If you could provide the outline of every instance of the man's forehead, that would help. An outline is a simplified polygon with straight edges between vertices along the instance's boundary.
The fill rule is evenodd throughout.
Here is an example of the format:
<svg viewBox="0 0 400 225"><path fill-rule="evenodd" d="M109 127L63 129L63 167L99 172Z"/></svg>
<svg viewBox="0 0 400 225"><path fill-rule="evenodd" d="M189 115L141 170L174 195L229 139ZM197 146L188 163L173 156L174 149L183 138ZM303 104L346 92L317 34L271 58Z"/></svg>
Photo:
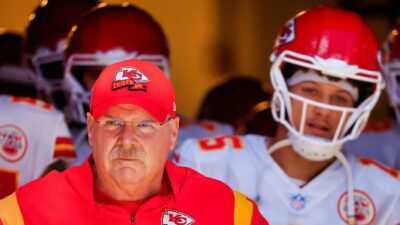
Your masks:
<svg viewBox="0 0 400 225"><path fill-rule="evenodd" d="M103 116L111 117L114 116L123 116L127 117L136 118L147 119L156 120L153 116L142 107L134 104L120 104L113 106L106 110Z"/></svg>
<svg viewBox="0 0 400 225"><path fill-rule="evenodd" d="M309 80L311 81L304 81L292 86L311 86L323 88L330 87L329 89L338 92L344 92L350 94L347 90L338 85L334 85L334 83L330 83L324 82L315 81ZM335 82L334 80L333 82Z"/></svg>
<svg viewBox="0 0 400 225"><path fill-rule="evenodd" d="M305 82L317 84L328 84L332 86L334 86L340 90L349 94L353 97L354 101L358 99L358 88L352 85L348 80L340 79L327 75L323 75L317 71L313 70L306 70L308 71L301 70L297 70L293 75L293 76L288 79L287 84L290 87L297 84L305 83Z"/></svg>

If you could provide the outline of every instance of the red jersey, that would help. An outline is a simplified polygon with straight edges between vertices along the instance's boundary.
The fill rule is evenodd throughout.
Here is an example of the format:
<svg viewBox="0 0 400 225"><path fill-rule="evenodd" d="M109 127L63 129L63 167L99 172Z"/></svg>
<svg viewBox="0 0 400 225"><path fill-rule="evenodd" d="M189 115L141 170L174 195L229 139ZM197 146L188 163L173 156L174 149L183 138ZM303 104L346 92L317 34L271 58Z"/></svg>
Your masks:
<svg viewBox="0 0 400 225"><path fill-rule="evenodd" d="M179 167L170 162L166 163L166 174L170 184L170 190L168 194L162 193L153 196L141 204L134 215L119 204L107 204L94 201L93 171L88 160L79 167L73 167L61 173L57 172L52 172L45 177L34 181L20 188L13 194L0 201L0 224L5 225L35 224L46 225L65 225L69 224L84 225L131 224L144 225L154 224L167 225L188 225L192 224L217 225L243 225L247 224L258 225L268 224L259 212L255 204L245 196L233 190L221 182L206 177L188 168Z"/></svg>

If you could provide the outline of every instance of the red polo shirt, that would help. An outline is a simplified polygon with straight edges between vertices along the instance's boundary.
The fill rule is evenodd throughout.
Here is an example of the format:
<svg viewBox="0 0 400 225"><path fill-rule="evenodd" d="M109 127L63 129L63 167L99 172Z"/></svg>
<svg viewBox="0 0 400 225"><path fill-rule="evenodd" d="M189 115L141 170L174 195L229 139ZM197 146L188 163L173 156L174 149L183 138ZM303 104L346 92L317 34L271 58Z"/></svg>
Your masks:
<svg viewBox="0 0 400 225"><path fill-rule="evenodd" d="M134 224L141 225L188 225L192 224L197 225L203 224L208 225L263 225L268 224L259 212L254 203L241 194L236 192L221 182L206 177L191 169L177 166L169 162L165 164L166 175L170 183L171 190L169 194L158 194L136 205L134 211L127 210L125 206L111 202L103 202L101 196L99 201L95 200L92 168L87 160L85 163L78 167L74 167L63 172L52 172L45 177L32 182L18 189L16 193L0 201L0 224L7 225L18 225L22 224L29 225L89 225L93 224L100 225L130 225Z"/></svg>

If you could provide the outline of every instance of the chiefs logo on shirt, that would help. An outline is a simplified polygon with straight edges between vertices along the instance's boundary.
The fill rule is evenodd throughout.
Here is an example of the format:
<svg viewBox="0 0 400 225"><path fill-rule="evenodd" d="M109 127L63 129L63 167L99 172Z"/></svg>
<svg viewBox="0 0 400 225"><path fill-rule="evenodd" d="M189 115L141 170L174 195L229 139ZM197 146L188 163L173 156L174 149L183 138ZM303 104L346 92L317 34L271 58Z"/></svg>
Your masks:
<svg viewBox="0 0 400 225"><path fill-rule="evenodd" d="M183 213L174 210L170 210L168 209L163 213L162 218L162 225L189 225L194 223L195 221L193 218Z"/></svg>
<svg viewBox="0 0 400 225"><path fill-rule="evenodd" d="M357 223L357 224L361 225L365 225L370 224L374 221L376 213L376 209L374 204L370 197L365 193L359 190L354 190L355 211L355 215ZM346 223L347 219L347 191L340 196L338 203L338 208L340 216Z"/></svg>
<svg viewBox="0 0 400 225"><path fill-rule="evenodd" d="M149 82L149 81L148 77L142 72L132 67L123 67L116 73L115 80L112 84L112 90L115 90L126 87L130 90L135 91L146 91L147 89L146 84L144 83Z"/></svg>
<svg viewBox="0 0 400 225"><path fill-rule="evenodd" d="M27 139L23 131L19 128L13 125L8 125L0 127L0 156L6 160L10 162L14 162L17 161L22 158L22 157L25 153L27 148Z"/></svg>

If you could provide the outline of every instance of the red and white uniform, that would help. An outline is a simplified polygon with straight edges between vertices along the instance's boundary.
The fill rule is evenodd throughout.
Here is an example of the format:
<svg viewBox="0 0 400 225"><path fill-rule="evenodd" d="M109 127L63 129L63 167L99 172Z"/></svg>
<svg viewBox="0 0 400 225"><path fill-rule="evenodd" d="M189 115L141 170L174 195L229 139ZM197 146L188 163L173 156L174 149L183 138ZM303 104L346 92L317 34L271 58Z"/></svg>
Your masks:
<svg viewBox="0 0 400 225"><path fill-rule="evenodd" d="M40 177L48 166L59 159L71 160L75 158L75 153L70 134L65 122L62 113L54 109L50 104L35 99L1 95L0 98L0 192L0 198L12 193L18 187L32 180Z"/></svg>
<svg viewBox="0 0 400 225"><path fill-rule="evenodd" d="M388 121L377 122L373 122L369 123L361 134L358 138L345 144L344 151L360 156L362 156L377 160L381 163L396 169L400 169L400 124L395 121L387 120Z"/></svg>
<svg viewBox="0 0 400 225"><path fill-rule="evenodd" d="M178 137L177 141L177 145L181 144L184 141L189 138L212 137L222 135L232 135L235 133L234 129L231 125L218 122L214 121L210 121L202 120L204 121L188 122L181 122L180 124Z"/></svg>
<svg viewBox="0 0 400 225"><path fill-rule="evenodd" d="M177 157L174 158L183 166L187 166L195 169L207 176L218 179L228 184L234 189L247 195L256 201L261 212L270 223L276 225L301 224L328 224L346 224L346 209L347 181L344 168L340 162L336 161L310 182L300 187L289 177L285 173L267 152L268 138L252 135L244 136L222 136L214 138L190 139L183 143L176 151ZM400 191L399 172L386 168L371 160L365 159L358 159L352 155L348 155L347 159L353 172L356 209L357 224L376 224L395 225L400 223L400 215L398 211L400 204Z"/></svg>

